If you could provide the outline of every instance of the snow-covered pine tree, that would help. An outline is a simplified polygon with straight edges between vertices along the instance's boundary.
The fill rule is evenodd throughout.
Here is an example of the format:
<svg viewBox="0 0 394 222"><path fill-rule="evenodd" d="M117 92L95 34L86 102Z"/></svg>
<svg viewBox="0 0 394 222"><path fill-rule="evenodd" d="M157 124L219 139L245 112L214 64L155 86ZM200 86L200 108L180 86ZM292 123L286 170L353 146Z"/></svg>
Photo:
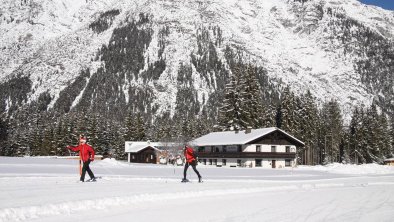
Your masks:
<svg viewBox="0 0 394 222"><path fill-rule="evenodd" d="M343 135L343 141L341 145L342 150L341 155L341 163L348 164L352 163L350 155L351 151L350 146L350 129L348 128L346 128Z"/></svg>
<svg viewBox="0 0 394 222"><path fill-rule="evenodd" d="M390 119L390 134L391 144L391 148L390 152L392 154L388 157L393 157L394 155L394 115L392 115Z"/></svg>
<svg viewBox="0 0 394 222"><path fill-rule="evenodd" d="M186 117L184 117L180 120L182 120L180 124L180 132L176 142L185 143L189 141L193 138L193 136L195 133L194 124L195 126L195 120L190 118L186 119Z"/></svg>
<svg viewBox="0 0 394 222"><path fill-rule="evenodd" d="M288 85L284 90L281 95L281 102L278 111L280 114L278 119L277 120L277 126L282 129L291 134L296 136L297 133L299 129L297 129L298 124L297 122L298 120L296 115L297 109L297 102L294 94L290 91L290 87Z"/></svg>
<svg viewBox="0 0 394 222"><path fill-rule="evenodd" d="M381 163L383 163L383 158L380 153L380 148L378 142L380 138L380 134L379 130L380 128L378 125L378 120L379 116L376 107L373 103L369 109L367 109L366 116L366 122L363 123L366 125L367 131L368 133L365 134L366 138L367 146L365 147L365 151L367 155L365 157L368 163L376 162Z"/></svg>
<svg viewBox="0 0 394 222"><path fill-rule="evenodd" d="M173 126L171 123L171 119L168 112L166 114L156 119L154 125L156 126L156 130L153 131L152 135L152 139L155 141L163 141L168 142L173 141L173 137L174 139L172 132L173 132L172 128Z"/></svg>
<svg viewBox="0 0 394 222"><path fill-rule="evenodd" d="M135 125L134 121L134 117L132 113L130 111L125 119L125 127L124 140L127 141L135 141L135 134L136 134L134 125Z"/></svg>
<svg viewBox="0 0 394 222"><path fill-rule="evenodd" d="M339 162L341 158L339 156L339 148L343 135L343 120L340 109L339 104L336 100L332 99L328 102L324 103L320 114L320 118L322 122L321 133L322 138L324 142L324 157L325 155L324 163Z"/></svg>
<svg viewBox="0 0 394 222"><path fill-rule="evenodd" d="M100 142L100 137L99 132L102 131L98 128L103 125L99 123L100 119L99 114L91 114L87 116L87 126L86 135L88 138L90 146L91 145L95 148L95 152L99 154L102 154L103 152L103 147L101 143Z"/></svg>
<svg viewBox="0 0 394 222"><path fill-rule="evenodd" d="M6 150L8 138L8 124L6 120L1 115L0 118L0 156L4 156L6 154Z"/></svg>
<svg viewBox="0 0 394 222"><path fill-rule="evenodd" d="M39 114L40 113L36 113L32 115L35 116L32 118L30 134L29 135L30 149L30 153L33 157L34 156L40 155L42 146L43 134L44 126Z"/></svg>
<svg viewBox="0 0 394 222"><path fill-rule="evenodd" d="M223 131L234 130L240 130L244 127L245 123L243 119L248 115L243 114L242 106L243 100L241 78L240 79L241 71L237 65L234 71L230 77L230 82L226 85L224 98L223 105L219 108L218 129Z"/></svg>
<svg viewBox="0 0 394 222"><path fill-rule="evenodd" d="M56 151L56 155L65 156L67 151L65 148L68 144L64 142L66 137L64 123L62 118L58 118L56 122L56 126L54 128L54 140Z"/></svg>
<svg viewBox="0 0 394 222"><path fill-rule="evenodd" d="M386 115L383 113L381 113L378 118L379 135L378 142L378 147L380 147L380 151L383 158L383 160L392 156L392 147L390 135L390 130L388 121Z"/></svg>
<svg viewBox="0 0 394 222"><path fill-rule="evenodd" d="M263 114L265 113L262 103L262 93L258 82L257 75L257 67L252 65L253 64L248 64L244 72L244 78L245 86L243 95L245 96L243 104L243 110L246 111L245 113L247 116L246 120L248 124L246 125L254 128L259 128L263 126L264 118Z"/></svg>
<svg viewBox="0 0 394 222"><path fill-rule="evenodd" d="M49 156L56 155L56 150L54 146L54 142L53 140L54 136L53 133L53 129L50 127L46 127L43 131L42 142L40 146L40 151L39 155L44 156Z"/></svg>
<svg viewBox="0 0 394 222"><path fill-rule="evenodd" d="M212 132L214 122L210 121L206 112L203 110L201 115L198 116L197 123L195 127L196 127L196 134L195 138L198 137L202 136L209 133L210 132Z"/></svg>
<svg viewBox="0 0 394 222"><path fill-rule="evenodd" d="M138 141L144 141L148 138L146 138L145 129L145 123L143 118L141 114L142 113L137 113L137 114L135 118L135 140Z"/></svg>
<svg viewBox="0 0 394 222"><path fill-rule="evenodd" d="M352 117L350 124L350 155L351 161L352 159L355 164L363 163L367 162L366 161L364 157L365 156L364 152L366 144L364 135L366 131L366 129L363 123L364 121L365 116L363 107L356 107L353 112Z"/></svg>
<svg viewBox="0 0 394 222"><path fill-rule="evenodd" d="M302 103L302 108L300 111L301 118L300 119L301 134L300 140L304 141L305 145L302 156L303 164L309 165L313 165L317 164L317 144L318 136L317 134L319 125L318 116L318 109L316 103L315 105L315 100L309 90L303 96L301 101Z"/></svg>

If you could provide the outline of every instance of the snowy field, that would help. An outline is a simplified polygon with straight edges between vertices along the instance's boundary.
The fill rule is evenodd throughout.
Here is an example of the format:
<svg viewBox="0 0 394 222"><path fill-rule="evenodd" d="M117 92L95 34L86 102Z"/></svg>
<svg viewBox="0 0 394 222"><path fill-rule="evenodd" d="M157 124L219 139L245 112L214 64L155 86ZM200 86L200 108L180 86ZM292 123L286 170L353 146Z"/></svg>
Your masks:
<svg viewBox="0 0 394 222"><path fill-rule="evenodd" d="M348 166L337 164L326 166L306 167L302 166L292 169L223 168L199 165L198 168L204 179L204 183L197 183L197 178L193 171L189 168L188 176L192 183L180 183L183 168L163 165L131 164L110 159L92 162L91 167L96 176L103 176L98 182L86 183L79 183L78 166L77 160L49 158L14 158L0 157L0 221L54 221L58 222L67 221L172 221L229 221L233 222L244 221L359 221L394 221L394 167L374 165Z"/></svg>

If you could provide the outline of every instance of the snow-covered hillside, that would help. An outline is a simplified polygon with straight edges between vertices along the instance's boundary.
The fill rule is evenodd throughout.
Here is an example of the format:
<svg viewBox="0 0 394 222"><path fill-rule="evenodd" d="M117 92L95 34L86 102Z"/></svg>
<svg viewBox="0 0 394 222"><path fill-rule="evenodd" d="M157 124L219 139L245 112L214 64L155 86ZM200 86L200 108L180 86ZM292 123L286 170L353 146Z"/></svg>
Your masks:
<svg viewBox="0 0 394 222"><path fill-rule="evenodd" d="M364 5L356 0L313 0L302 3L291 0L210 0L206 1L150 0L22 0L3 0L0 6L0 82L5 82L16 77L28 76L32 82L31 89L27 94L27 101L36 100L43 93L47 92L52 97L49 107L53 107L59 97L60 92L78 77L81 71L89 68L91 74L106 66L105 61L95 59L102 45L108 45L114 30L139 17L142 12L150 17L149 28L153 30L151 40L143 55L145 59L139 73L149 70L149 66L161 59L165 59L165 68L158 79L146 81L142 78L128 80L119 86L124 94L126 102L130 102L129 91L131 87L150 87L154 96L152 104L157 107L158 113L172 111L176 108L177 86L177 77L181 64L190 64L190 55L197 51L198 28L209 29L211 41L219 40L223 42L215 47L219 59L225 64L224 47L229 46L241 50L246 58L267 70L272 83L280 86L289 85L297 94L305 93L308 89L321 103L335 97L342 105L345 117L349 117L352 106L359 103L370 104L375 95L361 81L361 75L355 69L355 60L363 58L357 52L357 45L352 53L344 53L345 48L354 42L342 42L336 37L341 34L341 28L332 24L336 18L327 15L331 12L346 16L358 22L389 41L393 41L394 31L394 12ZM216 80L206 81L193 65L191 86L196 90L199 103L204 104L215 89ZM109 10L119 10L119 15L115 16L106 30L98 33L91 29L91 24ZM164 38L159 34L163 27L169 27L169 33ZM77 105L84 92L83 88L71 105ZM222 32L218 37L211 27L219 27ZM160 41L164 41L164 51L160 54ZM7 101L7 107L11 106L16 101Z"/></svg>
<svg viewBox="0 0 394 222"><path fill-rule="evenodd" d="M0 157L0 222L23 221L131 221L215 221L341 221L390 221L394 215L393 209L394 183L394 167L373 164L363 165L345 165L337 164L313 167L302 167L291 169L223 168L209 166L197 166L204 179L204 183L197 183L197 178L193 171L189 169L188 176L193 183L184 184L180 182L183 170L181 166L138 164L129 164L111 159L93 161L91 167L94 173L103 178L94 183L79 183L77 160L48 158L12 158Z"/></svg>

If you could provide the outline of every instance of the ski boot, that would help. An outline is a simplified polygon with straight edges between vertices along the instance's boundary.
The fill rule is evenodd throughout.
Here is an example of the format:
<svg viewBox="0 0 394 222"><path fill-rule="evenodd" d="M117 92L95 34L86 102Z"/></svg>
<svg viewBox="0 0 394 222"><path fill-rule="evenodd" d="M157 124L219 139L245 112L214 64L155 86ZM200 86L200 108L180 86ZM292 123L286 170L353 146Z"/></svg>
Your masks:
<svg viewBox="0 0 394 222"><path fill-rule="evenodd" d="M86 181L87 182L96 182L96 178L94 178L96 177L92 178Z"/></svg>

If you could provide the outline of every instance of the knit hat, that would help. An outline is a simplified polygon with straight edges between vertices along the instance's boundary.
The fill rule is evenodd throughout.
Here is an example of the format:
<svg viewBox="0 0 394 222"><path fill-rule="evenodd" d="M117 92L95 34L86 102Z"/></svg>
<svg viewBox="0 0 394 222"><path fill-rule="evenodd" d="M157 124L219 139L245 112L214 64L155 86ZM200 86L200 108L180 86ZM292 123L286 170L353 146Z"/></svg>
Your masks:
<svg viewBox="0 0 394 222"><path fill-rule="evenodd" d="M86 142L87 140L85 136L81 136L80 138L80 142Z"/></svg>

